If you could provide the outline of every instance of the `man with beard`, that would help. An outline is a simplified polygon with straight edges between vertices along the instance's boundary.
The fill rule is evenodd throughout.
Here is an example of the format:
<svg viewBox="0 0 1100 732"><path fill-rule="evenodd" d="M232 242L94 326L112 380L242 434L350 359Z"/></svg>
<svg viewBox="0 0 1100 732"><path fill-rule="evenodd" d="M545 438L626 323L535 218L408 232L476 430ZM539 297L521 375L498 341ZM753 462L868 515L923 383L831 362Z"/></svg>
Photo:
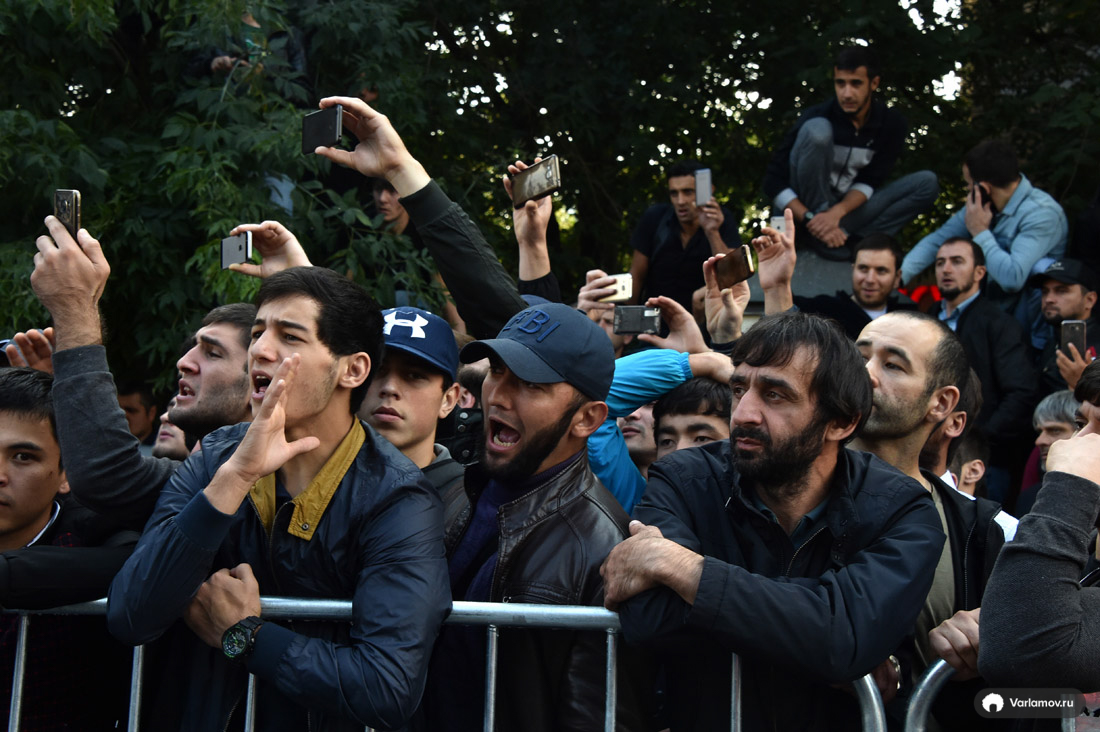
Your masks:
<svg viewBox="0 0 1100 732"><path fill-rule="evenodd" d="M648 489L630 526L631 537L612 550L603 567L607 606L619 609L625 640L653 648L665 663L671 728L683 730L713 730L729 725L731 653L739 654L742 664L741 706L746 729L842 729L858 725L856 698L837 687L867 674L892 652L910 629L930 585L944 534L922 487L873 456L844 448L871 409L871 386L858 351L834 323L800 312L765 316L733 346L731 438L676 452L650 466Z"/></svg>
<svg viewBox="0 0 1100 732"><path fill-rule="evenodd" d="M1093 315L1100 287L1100 282L1090 267L1079 260L1064 258L1049 265L1044 272L1034 275L1029 281L1030 286L1040 288L1043 319L1054 329L1054 336L1048 340L1039 360L1040 376L1040 391L1043 396L1067 388L1073 389L1085 368L1095 357L1100 344L1100 327ZM1079 353L1075 345L1069 344L1064 350L1061 345L1062 323L1067 320L1085 320L1085 353Z"/></svg>
<svg viewBox="0 0 1100 732"><path fill-rule="evenodd" d="M1007 499L1010 487L1018 484L1031 439L1027 426L1035 398L1037 374L1029 356L1025 333L1017 321L988 299L980 288L986 275L985 256L980 246L967 238L955 237L942 244L935 258L936 281L944 299L930 311L956 333L980 381L982 392L982 410L967 419L980 431L991 447L993 459L987 478L990 497L1000 501Z"/></svg>
<svg viewBox="0 0 1100 732"><path fill-rule="evenodd" d="M586 440L605 420L614 364L612 345L598 325L567 305L549 303L530 307L515 315L494 339L469 343L459 355L466 364L488 357L491 365L482 387L485 432L480 462L466 468L465 487L457 517L445 528L452 595L457 600L599 606L604 597L598 562L626 535L627 515L589 469ZM603 713L605 640L602 634L516 630L500 630L496 719L501 729L602 729ZM457 730L479 729L484 721L485 634L482 628L446 627L435 649L424 706L430 729ZM619 724L627 729L643 729L644 698L636 686L638 667L620 663ZM445 515L456 515L455 505L446 505Z"/></svg>
<svg viewBox="0 0 1100 732"><path fill-rule="evenodd" d="M153 509L161 489L180 464L178 460L141 455L117 400L114 380L107 364L98 305L111 270L98 241L82 228L75 240L55 217L46 217L49 236L39 236L31 285L53 319L54 352L50 358L50 344L42 333L31 332L16 338L24 354L39 354L34 366L54 373L52 394L57 416L58 439L65 457L72 494L86 507L125 522L129 527L141 530ZM197 440L218 427L250 420L247 351L255 307L244 303L217 307L208 313L194 337L194 345L176 362L181 376L175 406L169 412L169 420Z"/></svg>
<svg viewBox="0 0 1100 732"><path fill-rule="evenodd" d="M933 712L944 727L971 729L981 721L973 711L973 696L982 688L977 677L978 626L982 593L1002 544L1014 534L1016 521L1003 514L995 502L965 495L946 485L936 474L919 468L919 456L933 431L956 410L960 397L960 386L968 383L969 365L961 342L940 319L918 312L891 313L865 327L856 344L863 357L873 386L873 405L869 418L857 436L855 447L872 453L924 486L932 497L948 540L937 557L934 583L925 596L915 627L914 647L904 649L913 662L900 680L905 698L909 684L931 663L941 657L956 669L954 680L970 684L953 684L937 697ZM901 698L896 707L899 716L904 714Z"/></svg>

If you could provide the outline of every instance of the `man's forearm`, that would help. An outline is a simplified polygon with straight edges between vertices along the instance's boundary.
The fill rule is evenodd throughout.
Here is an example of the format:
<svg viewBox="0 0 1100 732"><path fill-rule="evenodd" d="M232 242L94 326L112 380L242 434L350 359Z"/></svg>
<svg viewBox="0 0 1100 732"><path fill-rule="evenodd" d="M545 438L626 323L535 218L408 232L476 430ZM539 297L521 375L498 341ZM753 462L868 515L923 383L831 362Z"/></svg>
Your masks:
<svg viewBox="0 0 1100 732"><path fill-rule="evenodd" d="M851 212L863 205L869 198L862 192L854 189L848 191L841 200L832 206L831 209L839 214L841 218Z"/></svg>
<svg viewBox="0 0 1100 732"><path fill-rule="evenodd" d="M668 545L658 562L655 574L656 579L662 584L670 588L686 602L690 605L694 604L702 573L704 557L668 539Z"/></svg>
<svg viewBox="0 0 1100 732"><path fill-rule="evenodd" d="M706 235L711 248L712 254L722 254L730 252L730 248L722 238L719 230L717 229L711 231L707 231Z"/></svg>
<svg viewBox="0 0 1100 732"><path fill-rule="evenodd" d="M103 343L102 325L97 304L93 302L84 308L66 309L55 309L51 314L53 318L55 347L57 351L91 345L99 345Z"/></svg>
<svg viewBox="0 0 1100 732"><path fill-rule="evenodd" d="M768 288L764 290L765 298L765 314L767 315L785 312L789 310L793 307L793 298L789 282L785 284Z"/></svg>

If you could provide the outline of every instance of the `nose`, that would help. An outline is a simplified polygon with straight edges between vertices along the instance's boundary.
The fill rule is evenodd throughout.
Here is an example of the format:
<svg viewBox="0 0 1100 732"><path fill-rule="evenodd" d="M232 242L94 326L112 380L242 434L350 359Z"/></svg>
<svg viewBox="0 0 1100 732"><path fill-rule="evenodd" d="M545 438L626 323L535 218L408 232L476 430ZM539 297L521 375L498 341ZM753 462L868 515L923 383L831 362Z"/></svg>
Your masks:
<svg viewBox="0 0 1100 732"><path fill-rule="evenodd" d="M879 382L877 368L874 364L874 359L870 359L865 364L870 378L873 390L879 388Z"/></svg>
<svg viewBox="0 0 1100 732"><path fill-rule="evenodd" d="M278 360L278 354L275 348L274 334L269 330L265 330L256 337L252 342L249 349L249 354L254 360L270 363Z"/></svg>
<svg viewBox="0 0 1100 732"><path fill-rule="evenodd" d="M160 415L160 421L162 425L170 423L169 422L168 412L166 411Z"/></svg>
<svg viewBox="0 0 1100 732"><path fill-rule="evenodd" d="M762 421L762 414L759 401L753 394L750 389L742 395L740 399L736 399L733 408L731 415L731 429L736 426L755 424L760 424Z"/></svg>
<svg viewBox="0 0 1100 732"><path fill-rule="evenodd" d="M198 373L199 369L197 359L199 346L196 345L186 352L176 363L177 369L181 374L193 374Z"/></svg>

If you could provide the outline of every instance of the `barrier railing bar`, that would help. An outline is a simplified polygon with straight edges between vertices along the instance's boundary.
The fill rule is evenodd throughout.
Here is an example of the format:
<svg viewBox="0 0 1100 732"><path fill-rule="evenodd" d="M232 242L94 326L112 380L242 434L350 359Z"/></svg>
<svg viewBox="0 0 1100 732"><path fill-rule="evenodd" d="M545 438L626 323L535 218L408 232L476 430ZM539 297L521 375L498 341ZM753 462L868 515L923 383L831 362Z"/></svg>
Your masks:
<svg viewBox="0 0 1100 732"><path fill-rule="evenodd" d="M731 732L740 732L741 728L741 662L740 657L736 654L731 654L731 693L730 716L730 728Z"/></svg>
<svg viewBox="0 0 1100 732"><path fill-rule="evenodd" d="M486 676L486 685L484 707L484 732L493 732L495 723L495 704L497 679L498 640L499 636L497 626L490 623L487 627Z"/></svg>
<svg viewBox="0 0 1100 732"><path fill-rule="evenodd" d="M138 732L139 728L142 701L145 646L141 645L134 647L132 667L130 693L130 702L127 728L128 732Z"/></svg>
<svg viewBox="0 0 1100 732"><path fill-rule="evenodd" d="M614 731L617 694L617 649L620 626L618 614L602 608L581 606L561 606L515 603L482 603L455 601L445 624L487 625L487 659L485 717L485 731L492 732L495 718L498 642L498 626L544 628L566 627L579 630L603 630L607 635L605 729ZM275 597L261 597L261 615L272 618L311 620L350 620L352 616L352 601ZM885 732L884 703L870 674L853 683L860 703L863 728L866 732ZM730 730L739 732L741 727L741 664L737 655L732 653L731 679ZM104 615L106 610L106 598L99 600L38 611L42 615ZM142 649L135 648L135 667L131 682L132 698L129 730L134 732L140 707ZM245 728L251 732L251 718L254 708L255 680L250 674ZM14 683L12 704L9 731L18 731L18 704L22 703ZM25 637L21 636L16 659L16 677L21 681L19 664L26 660L19 653L25 646ZM906 730L925 728L909 726L917 699L914 695L907 717ZM21 630L25 634L27 616L23 614ZM931 693L932 698L942 682Z"/></svg>
<svg viewBox="0 0 1100 732"><path fill-rule="evenodd" d="M244 724L244 732L254 732L255 724L256 679L253 674L248 674L248 683L246 695L246 704Z"/></svg>
<svg viewBox="0 0 1100 732"><path fill-rule="evenodd" d="M921 676L915 686L910 698L906 715L905 728L906 732L925 732L932 703L942 688L954 673L954 669L941 658L929 666Z"/></svg>
<svg viewBox="0 0 1100 732"><path fill-rule="evenodd" d="M18 623L12 686L12 699L10 708L8 728L9 732L19 732L21 719L22 699L22 693L25 675L28 634L29 630L29 616L23 614L19 619Z"/></svg>
<svg viewBox="0 0 1100 732"><path fill-rule="evenodd" d="M617 657L618 635L614 630L607 630L607 639L606 667L605 686L605 732L615 732L617 696Z"/></svg>
<svg viewBox="0 0 1100 732"><path fill-rule="evenodd" d="M884 705L880 694L872 676L869 674L853 682L860 705L862 723L861 727L864 732L886 732L886 725Z"/></svg>

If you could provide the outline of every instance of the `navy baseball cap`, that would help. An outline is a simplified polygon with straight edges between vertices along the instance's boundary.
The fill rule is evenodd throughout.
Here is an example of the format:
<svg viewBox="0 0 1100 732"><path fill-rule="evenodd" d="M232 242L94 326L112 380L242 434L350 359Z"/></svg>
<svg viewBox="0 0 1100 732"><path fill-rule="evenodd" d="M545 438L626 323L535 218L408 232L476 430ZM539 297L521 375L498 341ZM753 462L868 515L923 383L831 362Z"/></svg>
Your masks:
<svg viewBox="0 0 1100 732"><path fill-rule="evenodd" d="M1064 258L1050 264L1043 272L1032 275L1027 282L1030 287L1041 287L1045 279L1052 279L1067 284L1078 284L1084 286L1089 291L1095 291L1099 289L1096 275L1092 269L1082 261L1069 258Z"/></svg>
<svg viewBox="0 0 1100 732"><path fill-rule="evenodd" d="M520 379L534 383L568 383L590 398L601 401L607 399L614 372L614 350L608 337L601 327L578 310L561 303L537 304L519 312L504 326L496 338L467 344L459 354L463 363L471 363L494 354Z"/></svg>
<svg viewBox="0 0 1100 732"><path fill-rule="evenodd" d="M401 307L383 310L385 346L387 350L400 350L429 363L449 376L451 383L455 382L458 363L458 351L454 334L449 324L442 318L426 310L410 307Z"/></svg>

